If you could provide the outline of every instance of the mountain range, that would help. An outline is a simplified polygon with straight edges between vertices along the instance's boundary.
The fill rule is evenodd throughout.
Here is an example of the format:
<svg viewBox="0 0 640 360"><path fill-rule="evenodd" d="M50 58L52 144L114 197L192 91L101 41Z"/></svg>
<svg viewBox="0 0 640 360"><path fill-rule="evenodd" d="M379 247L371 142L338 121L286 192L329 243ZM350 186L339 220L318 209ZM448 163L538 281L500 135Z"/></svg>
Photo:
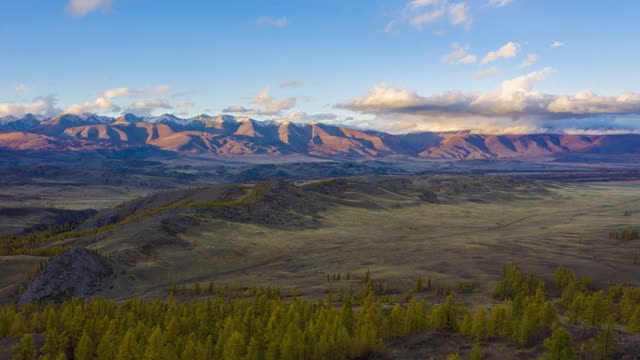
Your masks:
<svg viewBox="0 0 640 360"><path fill-rule="evenodd" d="M140 117L128 114L115 118L86 113L81 115L65 114L47 118L30 114L20 117L8 116L0 119L0 148L16 150L51 151L81 151L138 148L145 147L161 150L207 156L254 155L258 154L277 155L299 154L326 157L376 158L381 157L408 157L430 159L540 159L582 154L616 155L627 154L640 154L640 135L634 134L618 135L585 135L529 134L499 135L477 134L466 131L452 132L415 132L404 134L392 134L380 131L358 129L321 123L296 123L284 121L260 121L248 118L225 115L214 116L202 115L187 119L168 114L155 117Z"/></svg>

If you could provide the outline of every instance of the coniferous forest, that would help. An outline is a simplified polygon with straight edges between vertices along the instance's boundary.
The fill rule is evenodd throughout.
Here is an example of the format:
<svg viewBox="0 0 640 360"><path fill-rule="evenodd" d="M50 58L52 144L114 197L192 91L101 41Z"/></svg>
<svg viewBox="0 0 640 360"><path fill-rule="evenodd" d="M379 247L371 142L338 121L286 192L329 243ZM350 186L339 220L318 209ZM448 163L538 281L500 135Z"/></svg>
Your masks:
<svg viewBox="0 0 640 360"><path fill-rule="evenodd" d="M13 349L13 359L230 359L350 359L373 358L384 353L386 341L424 332L437 332L458 334L476 342L469 356L474 359L483 359L483 343L499 338L522 348L544 343L544 359L577 359L581 357L606 359L618 353L617 338L619 330L631 333L640 332L640 288L612 285L605 291L592 292L590 278L580 278L570 269L560 267L556 270L553 283L548 284L530 274L523 274L517 266L504 267L504 276L494 289L495 305L471 307L457 301L453 294L444 296L441 302L431 304L419 299L421 293L431 287L431 280L418 279L403 301L383 295L369 272L360 276L361 287L313 301L300 297L295 289L284 295L278 287L247 288L195 284L188 288L172 288L166 299L133 299L119 303L102 299L71 299L59 304L12 306L0 307L0 338L20 339ZM577 350L571 334L564 328L568 324L597 330L597 335ZM554 299L548 291L561 294ZM455 352L447 358L457 358Z"/></svg>

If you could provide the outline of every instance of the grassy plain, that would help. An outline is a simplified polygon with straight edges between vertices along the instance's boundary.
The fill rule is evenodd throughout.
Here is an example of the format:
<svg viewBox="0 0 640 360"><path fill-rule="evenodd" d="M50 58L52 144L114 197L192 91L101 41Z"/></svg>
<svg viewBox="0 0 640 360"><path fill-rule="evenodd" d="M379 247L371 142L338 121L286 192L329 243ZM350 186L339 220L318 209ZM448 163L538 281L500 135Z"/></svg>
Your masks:
<svg viewBox="0 0 640 360"><path fill-rule="evenodd" d="M136 280L136 288L116 295L124 297L136 294L155 295L165 293L170 283L189 285L194 283L278 285L284 288L298 287L303 295L321 297L327 287L326 274L342 273L342 281L331 285L348 287L346 273L361 274L369 269L376 280L389 283L394 292L401 293L412 287L417 277L432 277L434 285L454 285L461 280L477 283L482 291L475 295L488 297L505 264L518 263L522 269L548 279L558 265L574 268L578 274L592 276L596 285L604 285L610 280L640 285L632 259L633 253L640 253L640 242L609 239L608 232L640 225L640 182L582 184L536 183L509 189L498 189L471 194L440 194L443 203L437 204L420 201L412 194L400 194L388 191L373 194L361 191L347 192L339 199L326 195L326 209L317 214L319 225L303 228L274 227L197 216L190 212L164 215L194 218L197 224L177 235L179 241L160 241L157 217L125 225L90 246L129 265L128 269ZM140 254L140 249L156 238L151 254ZM424 181L425 178L414 178L414 185Z"/></svg>

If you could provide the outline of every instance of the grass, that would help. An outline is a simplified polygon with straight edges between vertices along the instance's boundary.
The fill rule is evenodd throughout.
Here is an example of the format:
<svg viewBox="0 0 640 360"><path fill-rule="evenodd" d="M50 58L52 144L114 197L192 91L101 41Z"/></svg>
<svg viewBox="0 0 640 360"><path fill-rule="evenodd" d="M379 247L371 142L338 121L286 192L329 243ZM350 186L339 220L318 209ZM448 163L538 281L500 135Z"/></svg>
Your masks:
<svg viewBox="0 0 640 360"><path fill-rule="evenodd" d="M582 273L593 274L596 282L602 284L614 275L623 282L638 283L628 254L640 252L640 242L633 241L622 243L608 239L608 231L612 226L627 227L638 222L638 211L631 216L622 216L625 209L640 208L636 199L637 189L628 185L607 184L603 185L564 185L546 194L515 194L522 199L504 201L495 193L473 196L484 198L482 204L461 199L452 204L436 205L423 203L417 206L415 200L396 196L353 193L348 194L352 203L376 203L376 207L338 205L321 214L323 225L315 229L296 230L278 229L250 224L242 224L213 219L202 219L201 224L188 230L179 237L191 245L191 250L175 246L160 247L156 256L135 266L131 271L144 281L140 285L140 292L152 294L171 282L188 283L208 281L265 285L284 284L298 287L303 293L323 296L324 286L317 286L317 280L329 273L360 273L370 268L380 281L391 283L392 289L401 293L413 287L418 276L432 275L434 287L449 286L456 290L458 282L481 284L479 289L464 295L480 299L489 296L487 289L501 276L500 269L504 263L520 263L524 271L544 274L557 265L567 265ZM151 219L143 223L131 224L94 245L106 252L138 247L141 240L131 234L139 232L147 234L154 225ZM211 206L230 206L234 204L224 203Z"/></svg>
<svg viewBox="0 0 640 360"><path fill-rule="evenodd" d="M176 216L189 216L198 221L198 225L189 226L178 238L189 247L177 245L159 246L153 256L137 258L128 269L136 280L134 289L105 294L112 297L163 294L171 283L188 284L208 282L295 286L306 296L323 297L326 284L317 285L328 273L359 274L369 269L378 281L389 284L393 293L402 294L414 287L416 277L432 277L432 290L425 295L437 302L436 287L450 287L457 293L458 284L479 284L471 290L462 285L462 296L472 302L491 303L491 290L500 277L503 263L518 263L525 272L545 274L560 264L574 269L579 273L592 276L596 284L605 284L611 277L639 286L629 254L640 253L640 241L623 242L608 238L608 231L631 228L640 222L639 182L627 183L579 184L560 184L545 191L520 189L495 191L470 195L457 195L445 204L422 203L415 197L381 192L374 194L352 191L320 213L321 226L312 229L296 230L237 223L194 215L193 208L239 206L264 196L264 189L255 187L238 197L214 202L177 202L164 207L134 214L115 224L81 233L71 232L76 238L98 233L102 234L91 247L115 256L126 251L135 252L147 243L168 236L159 231L160 221L157 214L177 209ZM49 245L57 245L62 237Z"/></svg>

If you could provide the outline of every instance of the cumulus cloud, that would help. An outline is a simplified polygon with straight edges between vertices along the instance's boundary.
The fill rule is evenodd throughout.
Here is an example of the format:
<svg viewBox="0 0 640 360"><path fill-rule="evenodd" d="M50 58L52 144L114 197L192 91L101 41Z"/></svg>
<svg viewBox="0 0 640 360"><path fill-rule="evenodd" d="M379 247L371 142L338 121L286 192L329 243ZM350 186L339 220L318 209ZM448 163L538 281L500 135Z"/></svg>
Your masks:
<svg viewBox="0 0 640 360"><path fill-rule="evenodd" d="M125 113L131 113L137 116L145 117L148 116L152 116L154 111L161 109L167 110L173 108L166 100L159 98L151 98L136 102L135 102L125 107L123 111Z"/></svg>
<svg viewBox="0 0 640 360"><path fill-rule="evenodd" d="M259 107L261 107L254 112L259 115L280 115L283 111L288 110L294 107L296 103L296 97L289 97L281 99L277 99L273 97L269 93L271 86L266 86L264 90L260 92L256 96L253 100L253 104Z"/></svg>
<svg viewBox="0 0 640 360"><path fill-rule="evenodd" d="M469 45L463 46L457 43L453 43L452 46L453 52L452 52L441 57L442 62L453 64L468 64L475 63L477 59L476 55L468 54Z"/></svg>
<svg viewBox="0 0 640 360"><path fill-rule="evenodd" d="M93 11L101 9L104 10L108 10L113 0L69 0L67 5L67 9L73 14L80 17L84 16Z"/></svg>
<svg viewBox="0 0 640 360"><path fill-rule="evenodd" d="M278 99L270 95L271 85L268 85L253 98L252 103L256 107L248 108L242 105L234 105L226 107L221 111L228 113L240 113L248 115L282 116L283 111L292 109L296 104L296 97L290 97Z"/></svg>
<svg viewBox="0 0 640 360"><path fill-rule="evenodd" d="M554 42L550 45L550 47L555 49L556 48L564 47L565 45L566 44L560 41L556 41Z"/></svg>
<svg viewBox="0 0 640 360"><path fill-rule="evenodd" d="M488 0L490 1L486 4L489 6L502 7L506 6L512 2L512 0Z"/></svg>
<svg viewBox="0 0 640 360"><path fill-rule="evenodd" d="M496 61L502 58L509 58L514 57L518 54L519 48L519 44L513 42L509 42L504 45L498 50L489 52L482 60L482 64L486 64L491 62Z"/></svg>
<svg viewBox="0 0 640 360"><path fill-rule="evenodd" d="M275 27L284 28L288 26L289 24L288 18L284 16L280 17L262 16L257 19L256 24L259 26L271 26Z"/></svg>
<svg viewBox="0 0 640 360"><path fill-rule="evenodd" d="M295 88L299 87L302 84L298 81L284 81L280 83L280 88L286 88L290 87Z"/></svg>
<svg viewBox="0 0 640 360"><path fill-rule="evenodd" d="M79 114L87 112L101 111L116 112L120 111L120 107L113 103L113 100L117 98L129 95L132 91L128 88L116 88L107 90L100 94L98 96L94 101L89 101L79 104L75 104L71 105L64 110L65 113L75 114Z"/></svg>
<svg viewBox="0 0 640 360"><path fill-rule="evenodd" d="M637 119L640 115L640 94L626 93L615 96L601 96L585 91L572 95L561 95L547 94L534 90L535 85L554 72L551 68L545 68L500 83L493 92L475 92L467 93L455 90L446 91L429 96L422 96L412 90L394 87L387 83L376 84L367 94L337 106L341 108L365 114L374 115L380 120L379 125L388 129L401 125L405 128L412 125L418 129L447 130L474 129L487 132L528 132L542 129L559 128L556 124L573 122L574 128L588 129L593 126L594 120L612 116L621 117L633 116Z"/></svg>
<svg viewBox="0 0 640 360"><path fill-rule="evenodd" d="M11 115L19 117L29 114L47 116L54 116L62 111L56 106L57 100L54 95L47 95L49 96L37 97L30 102L8 103L0 103L0 117Z"/></svg>
<svg viewBox="0 0 640 360"><path fill-rule="evenodd" d="M474 78L479 79L483 79L493 77L500 74L502 72L496 67L492 67L485 70L483 70L479 71L474 74Z"/></svg>
<svg viewBox="0 0 640 360"><path fill-rule="evenodd" d="M536 63L539 59L539 56L536 54L530 53L532 54L528 54L525 60L524 60L520 66L523 67L529 67Z"/></svg>

